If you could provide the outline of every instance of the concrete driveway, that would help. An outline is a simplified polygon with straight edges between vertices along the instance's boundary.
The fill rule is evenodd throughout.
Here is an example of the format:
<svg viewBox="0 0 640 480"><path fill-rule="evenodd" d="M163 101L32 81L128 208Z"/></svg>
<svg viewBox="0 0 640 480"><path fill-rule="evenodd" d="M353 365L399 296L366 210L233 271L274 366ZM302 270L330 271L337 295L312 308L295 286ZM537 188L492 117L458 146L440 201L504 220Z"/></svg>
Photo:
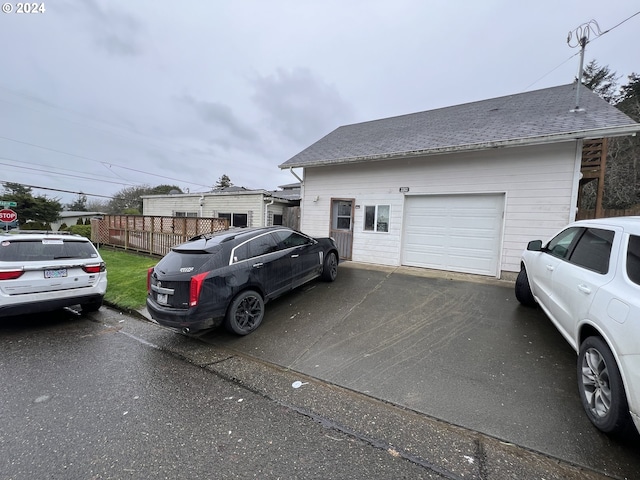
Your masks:
<svg viewBox="0 0 640 480"><path fill-rule="evenodd" d="M583 413L576 387L576 355L540 310L523 308L515 299L511 282L407 268L375 268L349 262L340 265L338 279L333 283L314 282L267 305L264 322L258 330L246 337L235 337L220 329L202 336L203 341L229 349L464 427L619 478L640 477L639 438L615 440L597 431Z"/></svg>

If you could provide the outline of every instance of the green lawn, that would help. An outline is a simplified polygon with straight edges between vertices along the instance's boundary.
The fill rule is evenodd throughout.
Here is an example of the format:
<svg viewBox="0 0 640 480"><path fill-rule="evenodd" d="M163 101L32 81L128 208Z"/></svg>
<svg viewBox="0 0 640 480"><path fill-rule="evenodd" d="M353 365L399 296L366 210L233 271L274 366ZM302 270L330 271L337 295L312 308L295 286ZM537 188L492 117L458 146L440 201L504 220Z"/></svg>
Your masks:
<svg viewBox="0 0 640 480"><path fill-rule="evenodd" d="M105 301L123 309L138 309L145 306L147 274L148 269L158 263L160 258L103 247L99 251L107 266L108 287L105 297Z"/></svg>

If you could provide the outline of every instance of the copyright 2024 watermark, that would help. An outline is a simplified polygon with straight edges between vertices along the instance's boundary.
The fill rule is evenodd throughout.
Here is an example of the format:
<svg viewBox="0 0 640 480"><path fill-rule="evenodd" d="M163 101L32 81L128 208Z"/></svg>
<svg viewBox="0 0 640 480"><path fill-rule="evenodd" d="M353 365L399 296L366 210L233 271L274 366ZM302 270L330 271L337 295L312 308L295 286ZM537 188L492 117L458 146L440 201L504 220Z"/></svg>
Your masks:
<svg viewBox="0 0 640 480"><path fill-rule="evenodd" d="M46 12L45 2L38 3L34 2L30 3L24 3L20 2L16 3L4 2L1 8L3 13L8 14L14 13L17 14L41 14Z"/></svg>

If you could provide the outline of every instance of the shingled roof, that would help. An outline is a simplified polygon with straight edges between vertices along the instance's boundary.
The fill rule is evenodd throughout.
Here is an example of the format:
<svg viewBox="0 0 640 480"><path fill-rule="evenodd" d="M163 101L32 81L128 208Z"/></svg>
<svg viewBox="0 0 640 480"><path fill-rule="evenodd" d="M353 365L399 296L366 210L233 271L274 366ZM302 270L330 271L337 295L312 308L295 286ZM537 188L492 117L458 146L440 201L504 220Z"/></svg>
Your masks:
<svg viewBox="0 0 640 480"><path fill-rule="evenodd" d="M576 83L565 85L449 107L339 127L315 143L282 164L279 168L307 167L447 153L451 152L479 150L517 145L531 145L567 141L580 138L596 138L626 135L640 131L640 125L585 87L581 86L580 95L580 108L576 111Z"/></svg>

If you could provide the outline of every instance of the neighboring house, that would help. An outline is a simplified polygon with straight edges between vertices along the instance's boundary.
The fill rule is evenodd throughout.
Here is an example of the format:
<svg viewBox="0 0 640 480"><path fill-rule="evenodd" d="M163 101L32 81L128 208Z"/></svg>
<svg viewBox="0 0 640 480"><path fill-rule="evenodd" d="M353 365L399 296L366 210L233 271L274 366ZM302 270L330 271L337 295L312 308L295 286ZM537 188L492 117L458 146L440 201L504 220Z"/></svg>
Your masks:
<svg viewBox="0 0 640 480"><path fill-rule="evenodd" d="M282 191L250 190L243 187L227 187L204 193L183 193L160 195L150 195L142 196L143 202L143 215L148 216L163 216L206 217L225 218L229 220L229 225L233 227L253 227L269 225L282 225L286 208L299 206L300 198L299 183L297 193L293 185L285 186Z"/></svg>
<svg viewBox="0 0 640 480"><path fill-rule="evenodd" d="M281 165L282 169L303 168L301 230L313 236L333 236L338 241L343 259L394 266L405 265L501 277L514 277L511 273L519 271L520 255L529 240L546 238L575 218L581 173L583 141L587 139L627 135L640 131L640 125L584 87L580 87L580 108L576 109L576 83L423 112L339 127Z"/></svg>
<svg viewBox="0 0 640 480"><path fill-rule="evenodd" d="M86 220L90 220L95 217L100 217L106 214L102 212L74 211L62 211L57 221L50 224L53 231L58 231L61 225L65 224L68 226L76 225L80 218L84 224Z"/></svg>

